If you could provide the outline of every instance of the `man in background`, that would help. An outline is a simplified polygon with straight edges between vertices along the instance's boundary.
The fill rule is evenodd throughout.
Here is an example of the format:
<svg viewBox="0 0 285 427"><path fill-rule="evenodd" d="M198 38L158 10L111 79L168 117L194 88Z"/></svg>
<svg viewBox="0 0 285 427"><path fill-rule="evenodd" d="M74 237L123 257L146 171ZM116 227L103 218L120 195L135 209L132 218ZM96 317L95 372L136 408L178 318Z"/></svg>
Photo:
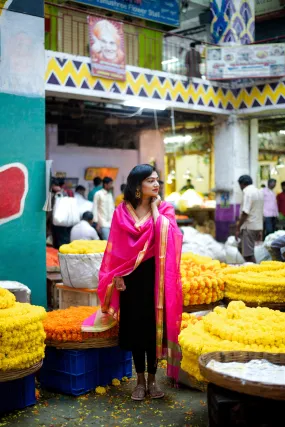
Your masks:
<svg viewBox="0 0 285 427"><path fill-rule="evenodd" d="M97 223L97 229L101 235L103 240L108 240L110 231L111 224L115 207L114 202L112 188L113 190L113 180L109 177L105 177L103 180L103 187L101 190L97 191L94 197L93 208L94 222Z"/></svg>
<svg viewBox="0 0 285 427"><path fill-rule="evenodd" d="M94 197L97 192L102 189L102 179L99 177L95 177L93 180L94 188L89 192L88 196L88 200L93 203Z"/></svg>
<svg viewBox="0 0 285 427"><path fill-rule="evenodd" d="M276 179L269 179L267 188L263 188L264 204L264 237L275 232L276 231L276 227L278 215L278 208L277 203L276 196L273 190L276 186Z"/></svg>
<svg viewBox="0 0 285 427"><path fill-rule="evenodd" d="M252 178L248 175L244 175L239 178L238 182L243 193L243 200L241 208L241 214L240 219L237 225L236 235L236 239L241 238L241 252L246 262L256 262L254 254L255 243L262 240L263 220L263 190L257 189L253 184Z"/></svg>
<svg viewBox="0 0 285 427"><path fill-rule="evenodd" d="M191 189L194 189L194 185L193 187L191 179L187 179L186 184L186 185L181 188L180 192L183 193Z"/></svg>
<svg viewBox="0 0 285 427"><path fill-rule="evenodd" d="M79 209L80 218L82 218L82 216L85 212L90 211L92 211L93 207L93 203L88 200L87 200L85 195L86 193L86 189L84 186L80 185L76 187L74 196L77 203L78 211Z"/></svg>
<svg viewBox="0 0 285 427"><path fill-rule="evenodd" d="M279 213L279 219L281 220L285 220L285 181L284 181L281 183L282 191L277 197L277 201Z"/></svg>
<svg viewBox="0 0 285 427"><path fill-rule="evenodd" d="M122 184L120 188L121 194L117 196L116 200L115 201L115 207L119 206L119 204L121 204L123 202L124 198L124 193L126 186L126 184Z"/></svg>
<svg viewBox="0 0 285 427"><path fill-rule="evenodd" d="M196 43L190 43L190 49L186 54L185 59L185 63L187 71L187 76L190 78L196 77L197 78L201 78L200 67L201 60L201 56L199 52L196 49Z"/></svg>
<svg viewBox="0 0 285 427"><path fill-rule="evenodd" d="M72 227L71 232L71 236L70 238L71 242L75 240L99 240L99 236L95 230L92 226L93 222L93 213L88 211L83 213L82 219L79 223Z"/></svg>

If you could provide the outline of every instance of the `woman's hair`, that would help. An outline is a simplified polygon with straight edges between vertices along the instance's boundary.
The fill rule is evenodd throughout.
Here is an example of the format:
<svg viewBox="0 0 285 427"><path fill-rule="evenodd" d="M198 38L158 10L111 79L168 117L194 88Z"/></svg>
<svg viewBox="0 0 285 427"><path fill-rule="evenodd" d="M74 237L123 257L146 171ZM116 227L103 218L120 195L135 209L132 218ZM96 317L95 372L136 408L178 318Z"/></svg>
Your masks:
<svg viewBox="0 0 285 427"><path fill-rule="evenodd" d="M142 164L138 165L132 169L127 179L127 184L124 193L124 201L130 202L134 209L139 205L139 199L136 198L136 192L138 188L141 192L142 183L145 179L149 177L155 171L154 167L148 164Z"/></svg>

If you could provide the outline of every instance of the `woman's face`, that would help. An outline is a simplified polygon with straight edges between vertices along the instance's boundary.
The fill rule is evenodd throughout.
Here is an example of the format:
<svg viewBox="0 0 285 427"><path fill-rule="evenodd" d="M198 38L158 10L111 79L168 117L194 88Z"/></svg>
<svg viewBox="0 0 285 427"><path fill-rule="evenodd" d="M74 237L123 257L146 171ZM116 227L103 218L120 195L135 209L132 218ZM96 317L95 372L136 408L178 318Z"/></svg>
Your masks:
<svg viewBox="0 0 285 427"><path fill-rule="evenodd" d="M157 172L154 171L151 175L142 182L142 187L141 189L143 198L149 198L156 197L159 193L159 181L158 183L159 178Z"/></svg>

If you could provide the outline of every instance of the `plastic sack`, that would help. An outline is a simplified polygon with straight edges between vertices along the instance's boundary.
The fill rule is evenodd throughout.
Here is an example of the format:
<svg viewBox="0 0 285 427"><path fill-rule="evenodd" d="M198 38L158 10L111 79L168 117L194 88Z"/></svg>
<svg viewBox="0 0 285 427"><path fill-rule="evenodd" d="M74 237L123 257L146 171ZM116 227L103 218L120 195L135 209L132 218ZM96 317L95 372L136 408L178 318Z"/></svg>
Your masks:
<svg viewBox="0 0 285 427"><path fill-rule="evenodd" d="M76 288L81 288L95 289L98 287L99 277L99 273L104 254L105 253L87 254L63 254L59 253L59 260L62 279L65 286Z"/></svg>
<svg viewBox="0 0 285 427"><path fill-rule="evenodd" d="M80 220L80 216L77 204L75 199L71 197L56 197L56 199L53 211L53 224L56 226L71 227L77 224Z"/></svg>
<svg viewBox="0 0 285 427"><path fill-rule="evenodd" d="M265 247L263 244L261 245L256 245L254 249L254 253L257 265L258 264L259 264L263 261L268 261L272 259L272 258L269 252Z"/></svg>
<svg viewBox="0 0 285 427"><path fill-rule="evenodd" d="M21 283L14 281L0 281L0 287L6 289L15 295L16 299L17 302L24 303L30 303L31 301L31 290L26 286Z"/></svg>

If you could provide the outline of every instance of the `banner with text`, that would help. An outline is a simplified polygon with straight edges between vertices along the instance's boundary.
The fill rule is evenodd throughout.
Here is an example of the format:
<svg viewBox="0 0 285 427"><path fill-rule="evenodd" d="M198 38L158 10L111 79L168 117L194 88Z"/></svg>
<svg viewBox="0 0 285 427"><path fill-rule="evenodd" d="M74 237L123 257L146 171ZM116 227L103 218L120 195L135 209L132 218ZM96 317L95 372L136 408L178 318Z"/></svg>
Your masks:
<svg viewBox="0 0 285 427"><path fill-rule="evenodd" d="M264 44L262 45L253 45L231 46L211 47L207 48L206 63L207 69L206 74L208 79L213 80L234 79L249 78L280 77L285 75L285 44Z"/></svg>
<svg viewBox="0 0 285 427"><path fill-rule="evenodd" d="M84 4L105 9L142 19L149 20L171 26L176 27L180 27L180 9L179 0L73 0L73 1Z"/></svg>
<svg viewBox="0 0 285 427"><path fill-rule="evenodd" d="M91 74L94 76L98 76L109 79L121 81L126 81L125 49L124 40L124 29L123 24L115 21L100 18L93 16L88 16L89 34L89 40L91 63Z"/></svg>

